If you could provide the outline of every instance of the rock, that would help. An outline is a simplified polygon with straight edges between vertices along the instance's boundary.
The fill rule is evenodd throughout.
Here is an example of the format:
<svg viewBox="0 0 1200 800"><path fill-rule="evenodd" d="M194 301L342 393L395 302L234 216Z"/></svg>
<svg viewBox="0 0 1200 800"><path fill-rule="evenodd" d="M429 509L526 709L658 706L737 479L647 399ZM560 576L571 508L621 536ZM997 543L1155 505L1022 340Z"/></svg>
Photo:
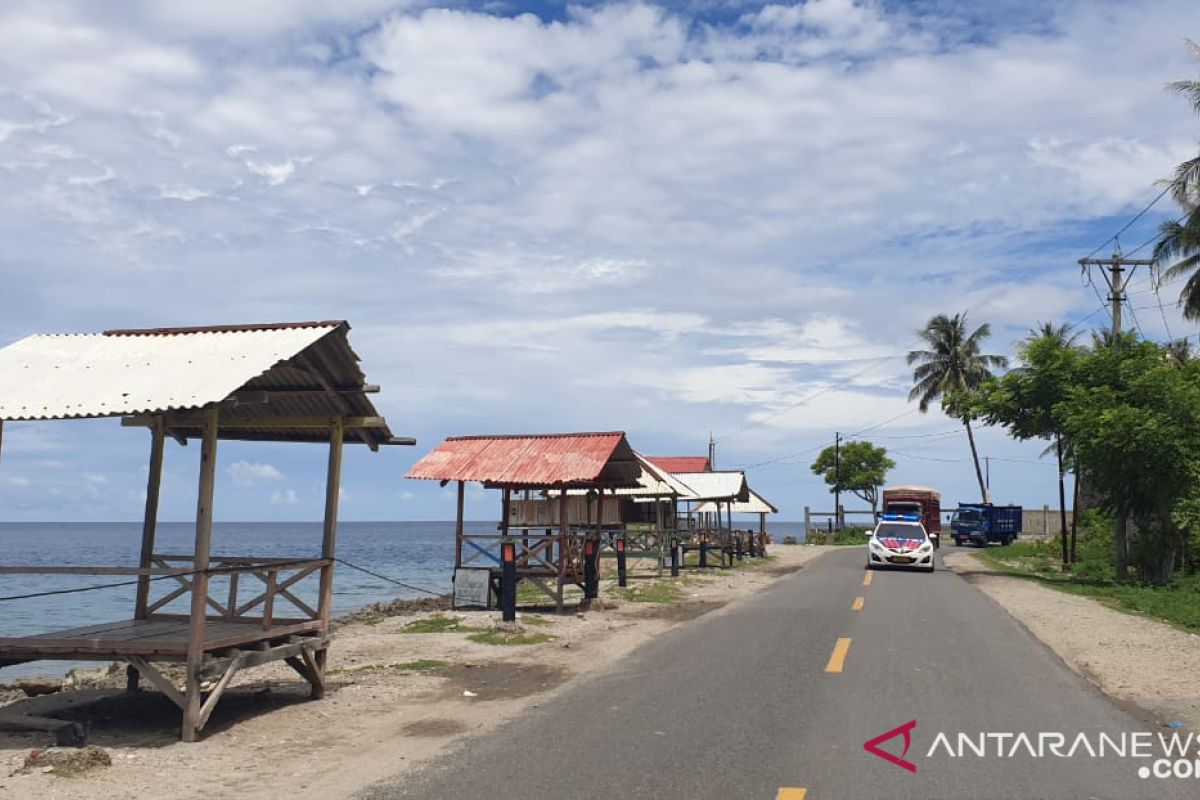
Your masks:
<svg viewBox="0 0 1200 800"><path fill-rule="evenodd" d="M29 697L59 693L63 687L63 681L59 679L43 677L19 680L6 687L0 687L19 690Z"/></svg>
<svg viewBox="0 0 1200 800"><path fill-rule="evenodd" d="M62 777L70 777L103 767L111 766L111 757L107 751L99 747L89 746L84 748L72 749L51 748L43 750L34 750L25 758L24 767L26 771L35 769L45 772L51 772Z"/></svg>

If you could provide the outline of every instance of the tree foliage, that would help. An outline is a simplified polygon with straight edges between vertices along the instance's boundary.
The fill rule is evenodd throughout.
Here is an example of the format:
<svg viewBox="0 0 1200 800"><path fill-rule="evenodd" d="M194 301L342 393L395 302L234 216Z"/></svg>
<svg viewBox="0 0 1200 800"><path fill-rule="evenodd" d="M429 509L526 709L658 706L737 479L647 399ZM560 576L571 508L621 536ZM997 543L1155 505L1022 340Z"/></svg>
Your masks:
<svg viewBox="0 0 1200 800"><path fill-rule="evenodd" d="M1187 280L1180 294L1179 301L1184 316L1189 319L1200 319L1200 154L1178 165L1170 184L1171 194L1184 213L1181 218L1162 223L1152 257L1163 271L1159 280L1164 284L1186 276ZM1200 80L1182 80L1168 84L1167 89L1183 96L1196 113L1200 115ZM1190 40L1188 44L1195 56L1200 60L1200 46Z"/></svg>
<svg viewBox="0 0 1200 800"><path fill-rule="evenodd" d="M971 411L991 423L1004 426L1018 439L1060 435L1070 442L1076 458L1109 512L1117 519L1131 518L1137 529L1129 555L1145 582L1165 583L1186 557L1187 526L1200 519L1200 501L1197 478L1200 474L1200 362L1179 359L1166 348L1123 334L1117 348L1099 347L1088 350L1060 346L1048 337L1029 341L1021 348L1022 365L1001 378L989 382L971 397ZM1114 554L1119 573L1124 554Z"/></svg>
<svg viewBox="0 0 1200 800"><path fill-rule="evenodd" d="M873 512L877 507L879 487L884 484L887 472L895 467L895 462L887 457L886 448L876 447L867 441L847 441L839 449L831 446L824 449L811 466L812 472L822 476L830 491L850 492L870 504Z"/></svg>
<svg viewBox="0 0 1200 800"><path fill-rule="evenodd" d="M907 364L915 365L909 400L918 400L920 412L925 413L934 401L941 399L944 411L962 421L967 434L982 499L988 498L971 427L971 404L968 397L992 376L991 369L1006 367L1007 359L1002 356L981 353L982 344L990 335L990 326L984 323L968 334L967 315L963 312L950 317L944 314L935 315L917 335L927 344L927 349L910 351L907 355Z"/></svg>

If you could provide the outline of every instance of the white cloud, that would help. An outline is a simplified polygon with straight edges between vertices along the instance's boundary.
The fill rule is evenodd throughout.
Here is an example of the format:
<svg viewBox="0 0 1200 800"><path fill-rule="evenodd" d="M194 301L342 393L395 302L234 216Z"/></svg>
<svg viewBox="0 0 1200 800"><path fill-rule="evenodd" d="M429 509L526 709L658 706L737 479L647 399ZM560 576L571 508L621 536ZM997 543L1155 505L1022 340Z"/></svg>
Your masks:
<svg viewBox="0 0 1200 800"><path fill-rule="evenodd" d="M268 463L257 463L244 460L239 460L228 465L226 469L234 484L239 487L248 488L280 480L284 477L282 472L274 466Z"/></svg>
<svg viewBox="0 0 1200 800"><path fill-rule="evenodd" d="M1038 320L1085 316L1098 306L1072 264L1155 193L1154 182L1195 147L1196 119L1160 86L1195 71L1177 37L1191 1L1037 4L1043 25L1024 27L985 17L967 36L916 6L842 0L727 6L720 15L692 14L713 4L617 3L569 7L559 19L380 2L138 3L115 9L65 1L0 10L0 208L1 342L36 331L349 316L356 348L394 430L421 434L423 448L445 434L506 429L620 427L663 448L703 446L704 434L764 422L726 442L750 463L789 449L788 436L885 419L903 407L906 370L882 357L909 349L915 330L934 312L968 310L973 321L993 323L998 352ZM64 431L8 425L4 457L40 485L46 473L8 460L70 453L73 473L105 472L117 497L145 482L131 467L121 477ZM250 448L233 483L256 486L303 474L300 447L285 453ZM419 455L389 451L364 468L361 507L397 497L391 460ZM833 390L791 412L788 404L825 385ZM233 494L230 508L257 514L247 492ZM280 487L274 502L300 498ZM191 512L181 491L177 515Z"/></svg>
<svg viewBox="0 0 1200 800"><path fill-rule="evenodd" d="M294 489L287 489L283 490L276 490L271 494L270 503L277 505L294 505L299 503L299 497L297 493Z"/></svg>

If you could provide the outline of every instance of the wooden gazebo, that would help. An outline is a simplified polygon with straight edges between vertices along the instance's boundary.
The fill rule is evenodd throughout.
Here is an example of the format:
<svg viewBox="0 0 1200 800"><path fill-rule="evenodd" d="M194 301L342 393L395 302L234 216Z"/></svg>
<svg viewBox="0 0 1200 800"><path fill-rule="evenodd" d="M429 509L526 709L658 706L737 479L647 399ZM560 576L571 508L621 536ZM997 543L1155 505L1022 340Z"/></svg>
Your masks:
<svg viewBox="0 0 1200 800"><path fill-rule="evenodd" d="M405 477L457 483L455 579L463 578L462 570L487 570L492 593L498 598L502 542L515 544L517 577L540 587L561 609L566 585L582 583L584 541L591 535L599 546L599 535L605 515L605 496L616 488L637 488L641 467L623 432L450 437L428 454ZM501 518L495 534L477 534L464 532L464 483L481 482L485 487L501 489ZM545 505L546 518L511 525L514 493L557 500ZM568 497L569 491L578 489L589 490L585 496Z"/></svg>
<svg viewBox="0 0 1200 800"><path fill-rule="evenodd" d="M41 659L126 661L131 691L144 677L183 710L182 740L195 741L237 670L283 659L310 683L313 698L322 698L330 624L343 443L362 443L376 451L381 445L414 444L414 440L395 438L368 398L378 387L367 384L347 337L349 325L343 321L212 327L106 331L102 334L30 336L0 350L0 435L4 422L120 417L124 426L149 428L151 445L140 560L137 566L0 567L0 577L6 574L119 575L136 577L136 595L131 619L28 636L0 638L0 667ZM319 555L291 559L211 555L217 443L221 440L328 443L328 461L323 534ZM154 538L166 438L185 445L194 438L202 443L193 553L159 553ZM183 662L186 666L182 691L151 662ZM171 603L189 601L189 613L171 613ZM204 679L216 679L206 697L201 688Z"/></svg>

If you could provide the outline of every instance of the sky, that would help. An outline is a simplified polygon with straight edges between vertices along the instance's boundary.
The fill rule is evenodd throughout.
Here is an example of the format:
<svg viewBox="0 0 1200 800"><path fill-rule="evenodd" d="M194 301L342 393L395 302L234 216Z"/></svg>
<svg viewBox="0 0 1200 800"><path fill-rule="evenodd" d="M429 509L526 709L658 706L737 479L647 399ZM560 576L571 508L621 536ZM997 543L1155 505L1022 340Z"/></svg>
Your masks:
<svg viewBox="0 0 1200 800"><path fill-rule="evenodd" d="M989 351L1005 355L1039 321L1102 325L1108 312L1077 264L1157 196L1175 164L1197 152L1199 120L1164 84L1200 73L1184 39L1200 37L1196 0L831 0L770 4L722 0L679 2L417 2L288 0L0 3L0 346L34 333L343 318L393 432L418 437L416 448L348 448L342 509L344 520L451 519L455 498L434 483L403 480L409 466L448 435L621 429L643 454L703 454L712 433L719 468L748 467L749 483L793 520L832 501L808 465L839 431L887 447L897 464L887 481L936 485L945 505L978 499L965 435L935 408L922 416L906 398L912 375L903 358L932 314L961 312L992 327ZM0 462L0 521L139 519L149 450L146 434L99 420L6 425ZM216 518L227 520L319 519L325 452L314 445L221 443ZM1041 442L1013 442L997 429L978 433L996 502L1055 503L1055 469ZM1197 334L1176 312L1177 284L1155 293L1148 274L1134 274L1129 292L1136 323L1150 339ZM198 447L168 447L161 518L182 521L194 514ZM1128 253L1178 210L1165 198L1119 237ZM497 518L497 492L470 491L467 517Z"/></svg>

